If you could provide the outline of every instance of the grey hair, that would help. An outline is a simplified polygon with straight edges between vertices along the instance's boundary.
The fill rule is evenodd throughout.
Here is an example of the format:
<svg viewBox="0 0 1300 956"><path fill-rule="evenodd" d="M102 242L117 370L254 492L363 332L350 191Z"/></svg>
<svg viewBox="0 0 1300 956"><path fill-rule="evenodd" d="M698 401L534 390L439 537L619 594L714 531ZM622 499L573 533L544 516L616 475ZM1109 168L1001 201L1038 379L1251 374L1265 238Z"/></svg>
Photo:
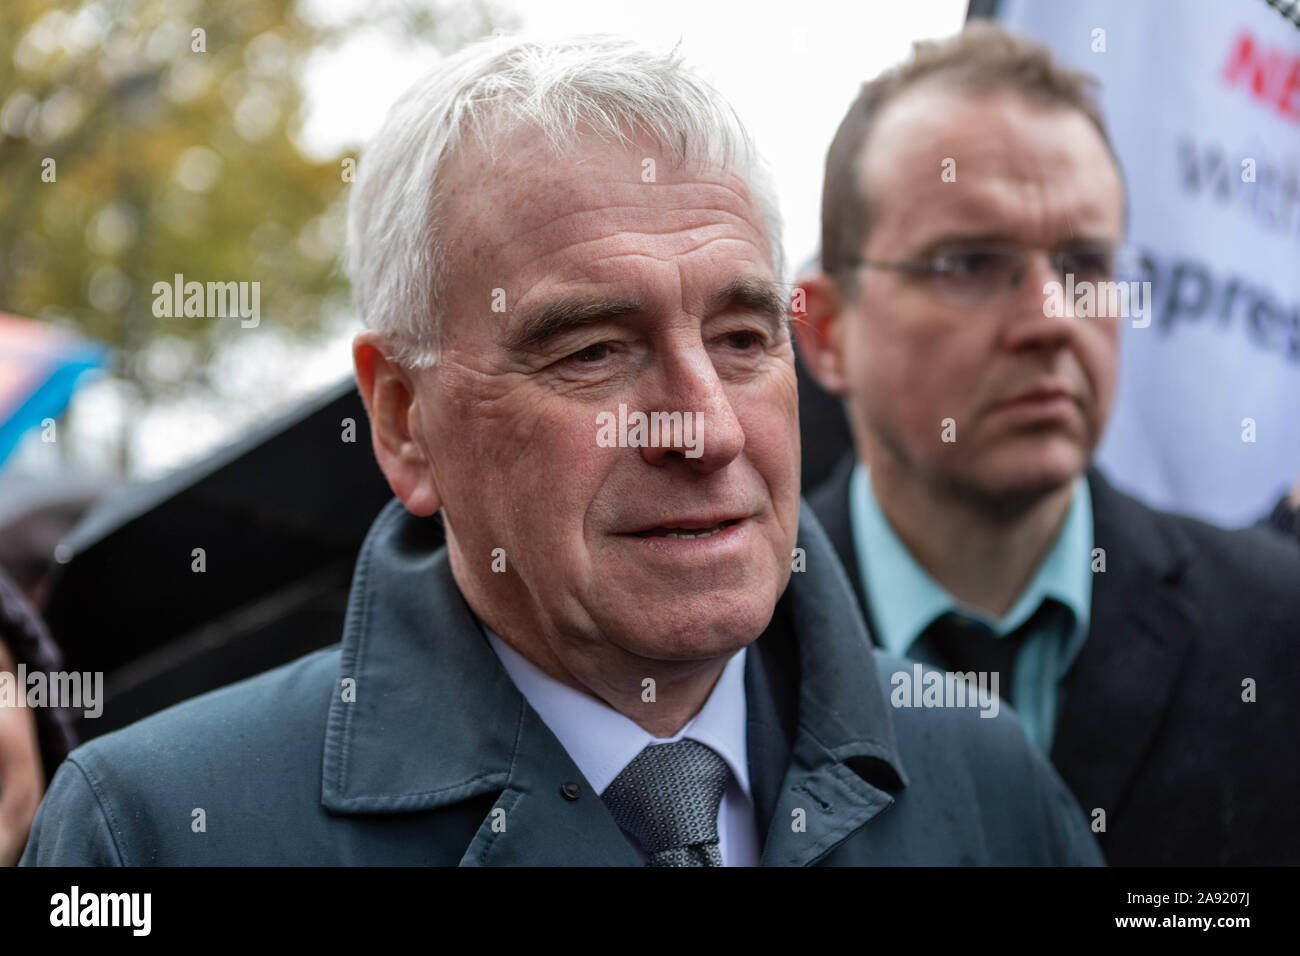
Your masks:
<svg viewBox="0 0 1300 956"><path fill-rule="evenodd" d="M583 130L625 147L632 146L629 129L649 135L664 154L679 162L694 161L734 170L744 178L764 219L777 281L785 280L780 215L769 171L734 111L710 85L683 64L677 50L654 53L618 37L595 35L547 41L495 36L469 45L422 76L395 102L360 160L348 207L347 260L356 306L365 325L382 333L395 360L412 367L431 367L439 356L448 246L439 176L471 132L488 158L494 157L496 139L526 123L535 127L558 152Z"/></svg>

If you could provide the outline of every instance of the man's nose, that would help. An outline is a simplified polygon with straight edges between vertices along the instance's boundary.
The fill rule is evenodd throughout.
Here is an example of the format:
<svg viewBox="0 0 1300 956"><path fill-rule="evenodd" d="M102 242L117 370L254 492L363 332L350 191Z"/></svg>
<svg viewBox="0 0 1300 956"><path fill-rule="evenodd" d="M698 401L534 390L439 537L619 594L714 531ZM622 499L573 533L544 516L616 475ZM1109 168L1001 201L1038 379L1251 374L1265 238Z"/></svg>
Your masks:
<svg viewBox="0 0 1300 956"><path fill-rule="evenodd" d="M649 420L650 441L640 449L644 460L655 466L664 466L677 459L702 474L723 468L740 454L745 444L744 431L711 358L701 342L667 355L653 376L653 385L644 392L646 413Z"/></svg>
<svg viewBox="0 0 1300 956"><path fill-rule="evenodd" d="M1049 307L1048 283L1061 283L1063 279L1053 264L1050 256L1045 250L1035 250L1028 255L1008 303L1004 326L1004 340L1010 349L1053 349L1063 347L1074 334L1073 302L1065 303L1064 315L1053 314L1060 310Z"/></svg>

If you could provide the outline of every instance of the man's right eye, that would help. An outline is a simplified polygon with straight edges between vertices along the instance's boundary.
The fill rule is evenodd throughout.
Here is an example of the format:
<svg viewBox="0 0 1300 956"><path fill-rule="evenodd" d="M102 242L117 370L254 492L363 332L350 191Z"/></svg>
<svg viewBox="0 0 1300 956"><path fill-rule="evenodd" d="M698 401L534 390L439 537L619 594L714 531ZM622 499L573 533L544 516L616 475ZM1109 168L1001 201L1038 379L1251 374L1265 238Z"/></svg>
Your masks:
<svg viewBox="0 0 1300 956"><path fill-rule="evenodd" d="M583 364L591 364L602 360L608 356L610 347L607 343L597 343L588 346L570 355L567 359Z"/></svg>

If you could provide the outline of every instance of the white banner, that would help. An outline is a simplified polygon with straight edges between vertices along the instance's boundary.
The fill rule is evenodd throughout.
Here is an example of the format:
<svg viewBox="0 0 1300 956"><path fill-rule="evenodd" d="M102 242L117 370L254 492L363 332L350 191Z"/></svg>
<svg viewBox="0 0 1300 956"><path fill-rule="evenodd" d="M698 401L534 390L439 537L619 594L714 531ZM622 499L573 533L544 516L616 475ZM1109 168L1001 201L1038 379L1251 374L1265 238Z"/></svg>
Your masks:
<svg viewBox="0 0 1300 956"><path fill-rule="evenodd" d="M1002 0L997 17L1009 27L1048 44L1062 62L1099 78L1102 105L1126 174L1131 210L1130 240L1153 261L1153 320L1147 328L1125 328L1116 406L1098 460L1118 485L1157 505L1230 525L1247 524L1262 516L1300 475L1300 31L1262 0L1081 0L1073 3Z"/></svg>

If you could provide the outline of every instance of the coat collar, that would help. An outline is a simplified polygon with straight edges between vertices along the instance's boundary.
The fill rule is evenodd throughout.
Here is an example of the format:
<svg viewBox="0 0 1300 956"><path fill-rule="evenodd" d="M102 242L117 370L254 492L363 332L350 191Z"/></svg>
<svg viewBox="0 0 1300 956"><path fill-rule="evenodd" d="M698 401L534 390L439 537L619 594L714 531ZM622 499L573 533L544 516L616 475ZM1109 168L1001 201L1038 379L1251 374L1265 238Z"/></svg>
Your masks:
<svg viewBox="0 0 1300 956"><path fill-rule="evenodd" d="M492 652L454 583L437 519L416 519L395 499L381 511L363 543L355 569L342 640L340 680L328 713L323 768L323 804L335 812L377 813L432 809L504 787L509 778L516 746L527 720L523 701ZM349 680L354 682L355 700L348 700Z"/></svg>
<svg viewBox="0 0 1300 956"><path fill-rule="evenodd" d="M342 642L340 686L335 688L327 720L322 779L322 804L332 812L375 814L430 810L494 792L510 820L504 832L495 832L485 820L462 862L572 862L572 846L580 845L599 862L636 864L637 858L566 752L511 682L457 588L437 520L414 518L395 499L380 514L364 542L356 567ZM793 739L779 740L780 719L769 700L751 704L750 730L767 735L750 760L761 820L770 822L763 863L807 863L824 853L894 801L887 791L906 783L885 695L849 585L819 524L804 507L798 541L808 570L795 572L772 621L747 662L747 689L764 688L776 672L769 665L785 642L797 648L799 679ZM807 811L809 839L789 839L791 815L796 808ZM565 801L558 790L565 781L582 781L585 799ZM789 749L784 768L771 756ZM347 680L355 681L355 699L349 699Z"/></svg>

